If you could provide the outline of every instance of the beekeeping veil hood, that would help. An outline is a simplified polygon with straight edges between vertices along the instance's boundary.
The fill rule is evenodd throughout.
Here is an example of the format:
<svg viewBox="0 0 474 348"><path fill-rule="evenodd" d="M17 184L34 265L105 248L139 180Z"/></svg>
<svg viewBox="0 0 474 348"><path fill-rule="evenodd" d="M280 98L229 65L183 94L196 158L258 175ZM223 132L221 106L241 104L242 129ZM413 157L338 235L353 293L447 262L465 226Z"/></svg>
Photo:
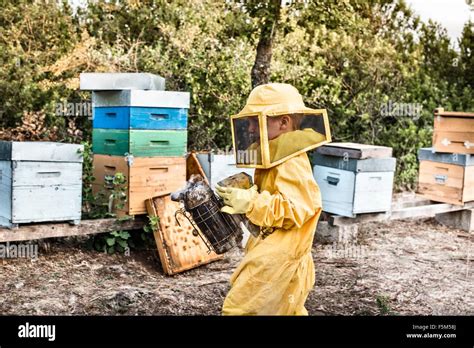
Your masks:
<svg viewBox="0 0 474 348"><path fill-rule="evenodd" d="M231 116L232 135L237 167L270 168L283 162L290 158L315 148L331 141L327 113L325 109L313 109L306 107L298 90L289 84L275 83L258 86L252 90L245 106L239 114Z"/></svg>

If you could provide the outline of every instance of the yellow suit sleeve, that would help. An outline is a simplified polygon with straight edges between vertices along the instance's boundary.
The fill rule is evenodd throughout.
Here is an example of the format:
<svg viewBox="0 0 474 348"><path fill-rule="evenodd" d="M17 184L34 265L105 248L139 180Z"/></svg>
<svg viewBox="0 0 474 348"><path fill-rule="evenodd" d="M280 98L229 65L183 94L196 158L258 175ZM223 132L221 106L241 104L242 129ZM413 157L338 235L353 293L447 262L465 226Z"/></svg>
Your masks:
<svg viewBox="0 0 474 348"><path fill-rule="evenodd" d="M247 218L253 223L259 226L289 229L295 226L299 228L312 217L321 209L320 196L319 188L314 180L310 165L306 157L298 156L287 161L272 169L276 171L274 182L275 192L271 193L265 190L260 193L250 204L246 214Z"/></svg>

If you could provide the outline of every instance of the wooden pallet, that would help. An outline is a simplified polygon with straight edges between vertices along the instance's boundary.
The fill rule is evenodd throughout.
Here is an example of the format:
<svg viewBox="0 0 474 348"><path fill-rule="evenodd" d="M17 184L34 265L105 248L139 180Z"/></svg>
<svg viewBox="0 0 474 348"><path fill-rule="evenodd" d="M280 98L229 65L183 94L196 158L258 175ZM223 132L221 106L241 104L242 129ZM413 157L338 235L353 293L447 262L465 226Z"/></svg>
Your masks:
<svg viewBox="0 0 474 348"><path fill-rule="evenodd" d="M22 225L14 229L0 228L0 242L7 242L42 239L47 238L76 236L111 232L119 230L138 230L143 228L145 224L146 219L138 217L132 220L122 221L113 218L90 220L82 220L78 225L73 225L66 223L52 223L30 224Z"/></svg>
<svg viewBox="0 0 474 348"><path fill-rule="evenodd" d="M464 205L458 205L436 202L421 198L417 199L417 200L399 203L392 206L392 212L360 214L354 218L350 218L332 214L323 213L322 220L327 221L333 226L345 226L365 222L382 221L397 220L409 218L420 218L433 217L438 214L459 211L469 209L474 209L474 201L465 203Z"/></svg>
<svg viewBox="0 0 474 348"><path fill-rule="evenodd" d="M146 201L147 208L150 218L159 217L159 225L154 230L154 235L163 269L166 274L171 275L178 273L218 260L222 259L223 255L217 255L213 250L211 253L199 235L193 234L194 228L184 216L178 215L175 219L175 212L181 208L179 203L171 201L170 196L166 195L167 196L155 197ZM179 224L177 223L176 218L178 218Z"/></svg>

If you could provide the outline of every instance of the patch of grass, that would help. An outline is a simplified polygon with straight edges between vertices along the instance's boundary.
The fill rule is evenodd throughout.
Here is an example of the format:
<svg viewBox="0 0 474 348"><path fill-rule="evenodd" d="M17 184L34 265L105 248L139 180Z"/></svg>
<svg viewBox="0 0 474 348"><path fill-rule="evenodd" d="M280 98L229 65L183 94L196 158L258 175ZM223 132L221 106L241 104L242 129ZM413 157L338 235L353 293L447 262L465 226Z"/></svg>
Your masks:
<svg viewBox="0 0 474 348"><path fill-rule="evenodd" d="M390 306L390 301L388 297L388 296L381 295L377 295L376 299L377 305L379 309L381 315L389 315L394 314L391 307Z"/></svg>

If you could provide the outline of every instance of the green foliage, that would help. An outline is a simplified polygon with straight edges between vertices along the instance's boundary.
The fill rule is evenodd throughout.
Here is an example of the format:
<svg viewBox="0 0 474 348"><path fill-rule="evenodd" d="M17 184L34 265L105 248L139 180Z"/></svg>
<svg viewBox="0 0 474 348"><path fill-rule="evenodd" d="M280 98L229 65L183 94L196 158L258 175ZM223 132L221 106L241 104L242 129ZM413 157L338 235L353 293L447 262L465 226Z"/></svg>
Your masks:
<svg viewBox="0 0 474 348"><path fill-rule="evenodd" d="M128 241L130 237L130 233L125 231L116 231L108 234L105 238L105 243L101 243L103 240L96 238L94 241L94 245L97 250L101 250L105 251L110 254L117 252L124 253L129 247Z"/></svg>
<svg viewBox="0 0 474 348"><path fill-rule="evenodd" d="M127 190L126 179L123 173L119 172L112 176L105 176L105 185L94 195L92 187L95 180L94 174L92 146L89 142L83 142L84 150L82 154L83 158L83 218L96 219L101 218L116 217L115 211L123 209L127 201Z"/></svg>
<svg viewBox="0 0 474 348"><path fill-rule="evenodd" d="M94 215L92 212L93 206L95 199L92 188L95 179L93 171L93 161L92 144L88 142L82 142L81 144L85 147L81 154L83 158L83 175L82 179L83 183L82 188L82 212L84 217L88 217L90 215Z"/></svg>
<svg viewBox="0 0 474 348"><path fill-rule="evenodd" d="M67 2L44 1L1 1L0 22L0 104L4 113L9 116L0 118L0 126L12 126L18 123L25 111L49 111L48 115L53 116L54 105L59 98L69 96L72 91L56 76L46 69L59 60L69 50L73 47L77 40L77 27L74 21L71 9ZM64 125L65 120L51 117L50 122Z"/></svg>
<svg viewBox="0 0 474 348"><path fill-rule="evenodd" d="M460 48L459 67L461 71L461 76L463 80L463 85L468 86L472 89L474 86L474 23L470 22L465 25L461 39L459 44Z"/></svg>
<svg viewBox="0 0 474 348"><path fill-rule="evenodd" d="M152 233L157 230L159 229L159 222L160 220L158 216L148 216L149 222L144 228L144 231L148 233Z"/></svg>
<svg viewBox="0 0 474 348"><path fill-rule="evenodd" d="M90 209L88 213L88 217L93 219L98 218L116 217L115 210L123 209L127 200L126 187L126 177L121 173L117 173L113 176L105 177L106 182L105 187L95 195L91 193L85 197L91 200L83 202L89 205ZM96 250L111 253L129 251L133 245L129 245L130 233L122 231L115 231L105 235L103 234L91 236L91 242Z"/></svg>
<svg viewBox="0 0 474 348"><path fill-rule="evenodd" d="M376 300L377 305L379 309L381 315L389 315L394 314L390 306L390 299L386 296L381 295L377 295Z"/></svg>
<svg viewBox="0 0 474 348"><path fill-rule="evenodd" d="M84 149L82 153L83 161L83 218L95 219L112 217L116 217L114 210L123 208L127 198L126 191L126 179L122 173L118 173L113 177L108 178L109 182L108 189L104 189L95 194L93 193L92 186L95 180L93 173L93 160L92 145L88 142L83 142ZM123 231L115 231L110 233L91 236L88 241L89 246L97 250L110 253L119 252L124 252L134 245L129 245L130 236L129 232Z"/></svg>
<svg viewBox="0 0 474 348"><path fill-rule="evenodd" d="M160 220L158 216L148 216L149 221L147 225L145 225L144 229L144 233L141 233L140 237L142 241L145 246L154 246L155 242L153 234L155 231L159 230L159 222Z"/></svg>
<svg viewBox="0 0 474 348"><path fill-rule="evenodd" d="M95 180L93 173L93 160L92 145L88 142L83 142L84 150L82 153L83 161L83 218L88 219L113 218L117 217L114 211L123 209L127 201L126 177L121 173L117 173L113 176L106 177L106 183L103 189L94 194L92 187ZM150 218L150 224L137 233L132 234L126 231L115 231L110 233L94 235L90 237L87 243L90 248L111 254L117 252L121 253L130 252L133 248L150 247L154 242L152 232L158 225L158 218ZM128 216L123 216L118 220L125 220L131 218Z"/></svg>
<svg viewBox="0 0 474 348"><path fill-rule="evenodd" d="M145 71L166 77L167 90L183 90L191 92L191 108L189 112L189 149L224 148L231 145L229 115L236 113L242 108L251 89L250 76L261 26L268 14L261 2L251 1L245 3L230 1L204 0L89 1L85 8L79 8L75 15L66 1L0 1L0 104L4 113L0 120L0 125L13 126L21 121L23 112L45 112L50 125L64 128L68 126L65 118L55 117L54 106L59 102L73 102L90 99L88 92L78 92L78 74L85 71ZM306 3L291 1L291 5L282 8L273 50L271 81L291 83L298 88L309 106L328 109L334 141L350 141L391 146L397 159L397 187L414 189L418 170L416 154L419 147L431 145L433 110L438 107L456 111L474 111L473 78L473 26L467 23L457 51L453 48L441 23L422 23L403 0L320 0ZM423 108L419 117L389 117L381 115L381 107L390 101L400 103L420 103ZM78 129L83 131L85 142L90 138L90 121L84 117L71 118ZM91 205L91 191L85 185L86 214L100 207ZM100 215L107 214L107 205L102 205ZM91 175L85 173L85 182L91 181Z"/></svg>

